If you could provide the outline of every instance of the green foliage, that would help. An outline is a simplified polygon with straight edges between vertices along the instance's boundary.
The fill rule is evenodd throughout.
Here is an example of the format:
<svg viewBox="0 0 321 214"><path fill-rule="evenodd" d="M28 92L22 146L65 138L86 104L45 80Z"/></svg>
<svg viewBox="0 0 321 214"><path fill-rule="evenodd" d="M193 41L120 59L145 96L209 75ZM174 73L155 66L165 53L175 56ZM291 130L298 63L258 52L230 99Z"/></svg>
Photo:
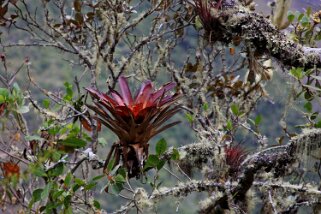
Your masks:
<svg viewBox="0 0 321 214"><path fill-rule="evenodd" d="M64 96L64 100L68 101L72 101L73 97L73 88L72 84L71 84L67 82L64 83L64 84L66 92L66 95Z"/></svg>
<svg viewBox="0 0 321 214"><path fill-rule="evenodd" d="M8 89L4 88L0 88L0 104L5 102L9 100L9 93Z"/></svg>
<svg viewBox="0 0 321 214"><path fill-rule="evenodd" d="M101 209L101 207L100 203L96 200L95 201L94 199L93 204L96 209Z"/></svg>
<svg viewBox="0 0 321 214"><path fill-rule="evenodd" d="M83 139L72 137L70 137L60 141L59 143L62 145L74 148L81 148L86 146L86 141L82 140Z"/></svg>
<svg viewBox="0 0 321 214"><path fill-rule="evenodd" d="M256 116L256 117L254 121L255 126L259 126L261 124L262 120L262 116L260 115Z"/></svg>
<svg viewBox="0 0 321 214"><path fill-rule="evenodd" d="M321 40L320 19L320 13L319 11L312 14L312 10L309 6L304 13L297 11L294 13L291 11L288 12L288 19L290 23L292 23L294 29L291 35L293 40L304 45L315 46L317 42Z"/></svg>
<svg viewBox="0 0 321 214"><path fill-rule="evenodd" d="M30 172L34 175L38 177L47 177L47 174L45 170L42 165L35 163L37 164L30 164L29 167Z"/></svg>
<svg viewBox="0 0 321 214"><path fill-rule="evenodd" d="M289 70L290 74L296 78L296 79L301 80L304 76L303 68L292 68L290 71Z"/></svg>
<svg viewBox="0 0 321 214"><path fill-rule="evenodd" d="M230 131L233 129L233 124L231 120L228 120L226 124L226 129Z"/></svg>
<svg viewBox="0 0 321 214"><path fill-rule="evenodd" d="M210 108L209 107L208 103L204 103L203 106L203 110L206 111Z"/></svg>
<svg viewBox="0 0 321 214"><path fill-rule="evenodd" d="M157 156L161 156L167 149L167 143L165 139L163 138L159 140L156 145L156 154Z"/></svg>
<svg viewBox="0 0 321 214"><path fill-rule="evenodd" d="M311 113L313 109L312 108L312 103L310 102L306 102L304 105L304 109L309 113Z"/></svg>
<svg viewBox="0 0 321 214"><path fill-rule="evenodd" d="M149 155L147 159L145 164L144 169L147 170L151 168L156 168L160 162L159 156L151 154L152 155Z"/></svg>
<svg viewBox="0 0 321 214"><path fill-rule="evenodd" d="M29 112L29 106L25 104L25 98L22 91L17 83L14 83L12 87L12 90L10 90L6 88L0 88L0 104L5 103L7 104L6 108L7 110L21 114L24 114Z"/></svg>
<svg viewBox="0 0 321 214"><path fill-rule="evenodd" d="M147 171L153 168L157 169L157 171L161 170L165 164L167 162L161 158L164 155L168 148L166 140L163 138L161 138L156 144L156 154L150 154L148 157L144 166L144 171ZM180 156L178 150L174 148L173 149L171 159L174 160L179 160Z"/></svg>
<svg viewBox="0 0 321 214"><path fill-rule="evenodd" d="M288 18L289 22L293 22L295 18L295 13L294 15L292 11L288 11Z"/></svg>
<svg viewBox="0 0 321 214"><path fill-rule="evenodd" d="M42 103L44 107L44 108L48 109L50 107L50 103L51 103L50 99L43 99Z"/></svg>
<svg viewBox="0 0 321 214"><path fill-rule="evenodd" d="M185 113L185 116L189 123L193 123L194 119L194 116L193 115L189 113Z"/></svg>
<svg viewBox="0 0 321 214"><path fill-rule="evenodd" d="M233 103L231 106L231 110L234 115L236 116L240 116L241 114L240 109L239 111L239 106L237 104Z"/></svg>
<svg viewBox="0 0 321 214"><path fill-rule="evenodd" d="M29 204L29 208L31 208L33 204L41 200L41 196L42 196L43 189L38 189L34 190L32 194L32 198Z"/></svg>

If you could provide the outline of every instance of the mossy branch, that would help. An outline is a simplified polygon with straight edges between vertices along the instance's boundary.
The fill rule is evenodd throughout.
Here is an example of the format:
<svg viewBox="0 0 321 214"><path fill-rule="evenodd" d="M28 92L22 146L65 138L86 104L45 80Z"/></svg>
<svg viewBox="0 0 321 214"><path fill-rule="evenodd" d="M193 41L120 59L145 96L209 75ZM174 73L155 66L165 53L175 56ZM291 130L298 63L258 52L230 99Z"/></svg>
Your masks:
<svg viewBox="0 0 321 214"><path fill-rule="evenodd" d="M321 66L321 49L315 48L305 47L291 40L282 32L273 25L269 19L257 13L249 11L247 8L235 4L234 7L230 7L223 9L212 15L212 17L207 20L203 20L203 25L208 35L211 42L220 41L226 43L231 43L234 38L241 38L247 44L251 44L251 46L255 47L258 54L265 54L275 58L284 65L290 67L303 67L307 69ZM203 11L198 11L199 15L202 16Z"/></svg>

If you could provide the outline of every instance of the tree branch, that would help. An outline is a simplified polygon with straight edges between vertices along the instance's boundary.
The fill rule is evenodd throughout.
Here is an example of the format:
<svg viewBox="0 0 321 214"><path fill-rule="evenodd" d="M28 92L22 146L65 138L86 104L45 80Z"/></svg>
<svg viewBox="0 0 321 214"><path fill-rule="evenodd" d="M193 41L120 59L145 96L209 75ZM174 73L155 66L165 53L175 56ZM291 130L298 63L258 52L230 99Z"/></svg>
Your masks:
<svg viewBox="0 0 321 214"><path fill-rule="evenodd" d="M263 54L267 54L274 57L286 66L303 67L307 69L316 66L321 66L321 49L312 48L308 48L289 40L285 34L274 27L268 19L259 14L251 12L241 7L231 9L223 10L211 17L215 20L215 24L206 25L206 31L211 31L216 40L228 43L232 42L233 38L241 37L244 42L251 43L253 47L255 47L257 52Z"/></svg>

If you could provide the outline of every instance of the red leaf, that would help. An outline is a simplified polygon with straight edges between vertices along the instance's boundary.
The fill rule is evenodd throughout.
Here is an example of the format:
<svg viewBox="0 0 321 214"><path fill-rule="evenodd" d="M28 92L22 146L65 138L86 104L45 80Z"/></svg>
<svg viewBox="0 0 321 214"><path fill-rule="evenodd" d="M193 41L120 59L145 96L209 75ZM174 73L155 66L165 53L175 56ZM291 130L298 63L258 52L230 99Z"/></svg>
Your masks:
<svg viewBox="0 0 321 214"><path fill-rule="evenodd" d="M129 88L126 78L124 76L120 76L119 81L120 88L123 99L125 103L125 104L129 106L133 104L133 100L132 95Z"/></svg>
<svg viewBox="0 0 321 214"><path fill-rule="evenodd" d="M115 91L111 91L111 94L114 99L117 103L117 104L121 106L125 106L125 104L122 97L118 94L119 93Z"/></svg>
<svg viewBox="0 0 321 214"><path fill-rule="evenodd" d="M140 103L144 103L144 105L147 103L150 98L151 92L152 94L153 87L151 81L147 80L149 81L145 81L141 87L138 94L137 95L135 101L136 104Z"/></svg>
<svg viewBox="0 0 321 214"><path fill-rule="evenodd" d="M160 89L153 93L152 94L150 99L153 104L157 99L158 99L164 94L168 91L169 91L175 87L176 85L176 83L171 82L169 83L168 83L161 87Z"/></svg>

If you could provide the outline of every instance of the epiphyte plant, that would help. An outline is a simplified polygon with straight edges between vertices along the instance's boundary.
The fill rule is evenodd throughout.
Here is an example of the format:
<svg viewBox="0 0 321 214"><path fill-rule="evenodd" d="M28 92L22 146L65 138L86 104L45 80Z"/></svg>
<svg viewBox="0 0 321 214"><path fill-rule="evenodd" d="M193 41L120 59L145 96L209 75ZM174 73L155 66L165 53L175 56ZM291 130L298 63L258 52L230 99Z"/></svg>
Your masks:
<svg viewBox="0 0 321 214"><path fill-rule="evenodd" d="M140 177L143 170L144 164L148 156L149 142L150 139L161 132L179 123L179 121L172 122L164 125L170 118L180 110L181 105L176 102L180 96L178 93L170 94L168 92L175 88L176 84L172 82L166 84L157 90L153 86L152 82L148 80L143 83L138 91L137 95L133 97L128 84L126 77L120 76L118 81L120 89L120 93L110 88L109 94L101 92L97 89L93 88L86 88L93 100L94 105L88 105L98 116L100 122L111 130L118 136L119 141L113 144L105 162L104 172L108 174L106 171L107 167L111 160L114 160L113 168L120 164L127 169L129 178L136 177Z"/></svg>

